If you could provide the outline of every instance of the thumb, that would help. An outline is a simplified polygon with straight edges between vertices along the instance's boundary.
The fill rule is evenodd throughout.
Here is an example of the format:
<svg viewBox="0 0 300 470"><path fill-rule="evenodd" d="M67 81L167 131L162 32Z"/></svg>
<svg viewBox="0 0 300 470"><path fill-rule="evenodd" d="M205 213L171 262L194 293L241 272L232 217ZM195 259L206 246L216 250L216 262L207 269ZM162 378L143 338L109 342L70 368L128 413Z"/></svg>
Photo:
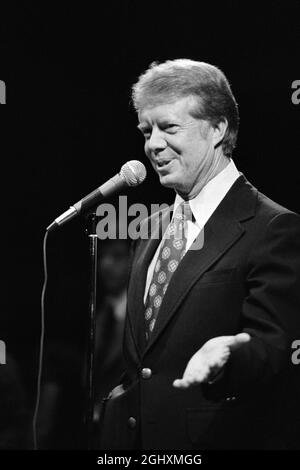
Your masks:
<svg viewBox="0 0 300 470"><path fill-rule="evenodd" d="M233 337L232 342L228 345L231 351L238 349L241 346L246 343L250 341L251 338L249 334L247 333L239 333Z"/></svg>

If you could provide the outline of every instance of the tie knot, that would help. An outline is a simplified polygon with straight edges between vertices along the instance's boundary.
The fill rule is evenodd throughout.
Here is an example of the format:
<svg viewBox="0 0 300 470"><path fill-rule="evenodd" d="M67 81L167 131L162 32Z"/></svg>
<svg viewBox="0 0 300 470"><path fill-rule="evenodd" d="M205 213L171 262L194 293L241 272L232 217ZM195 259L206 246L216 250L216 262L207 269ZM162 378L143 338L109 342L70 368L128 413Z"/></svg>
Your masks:
<svg viewBox="0 0 300 470"><path fill-rule="evenodd" d="M192 221L193 215L189 202L190 201L185 201L181 203L177 208L174 215L175 221L181 221L179 220L188 221Z"/></svg>

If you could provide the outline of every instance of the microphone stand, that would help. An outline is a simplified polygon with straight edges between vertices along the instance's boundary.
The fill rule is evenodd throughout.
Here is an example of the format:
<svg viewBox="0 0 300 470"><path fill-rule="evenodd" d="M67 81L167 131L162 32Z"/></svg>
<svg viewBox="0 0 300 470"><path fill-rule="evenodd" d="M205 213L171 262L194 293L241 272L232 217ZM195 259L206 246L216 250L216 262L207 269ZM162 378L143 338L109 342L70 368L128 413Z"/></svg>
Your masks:
<svg viewBox="0 0 300 470"><path fill-rule="evenodd" d="M90 271L90 289L89 308L88 331L86 366L87 392L87 402L85 420L87 431L87 446L88 450L92 450L93 438L93 433L94 395L94 380L95 358L95 344L96 322L97 295L98 251L98 239L96 231L97 219L95 211L90 211L87 215L87 225L86 232L89 238Z"/></svg>

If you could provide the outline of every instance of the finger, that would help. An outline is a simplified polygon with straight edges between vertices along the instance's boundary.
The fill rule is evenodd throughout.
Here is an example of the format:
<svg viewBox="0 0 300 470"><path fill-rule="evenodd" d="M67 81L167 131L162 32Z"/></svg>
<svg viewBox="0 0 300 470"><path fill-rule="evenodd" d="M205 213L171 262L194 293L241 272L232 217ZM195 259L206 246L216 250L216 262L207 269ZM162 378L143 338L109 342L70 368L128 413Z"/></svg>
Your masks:
<svg viewBox="0 0 300 470"><path fill-rule="evenodd" d="M190 385L186 380L182 379L176 379L175 381L174 379L173 385L175 388L184 389L188 388Z"/></svg>
<svg viewBox="0 0 300 470"><path fill-rule="evenodd" d="M196 385L201 383L205 381L208 376L208 374L199 373L196 375L184 377L184 375L182 379L177 379L173 382L173 386L177 388L180 388L185 389L193 385Z"/></svg>
<svg viewBox="0 0 300 470"><path fill-rule="evenodd" d="M233 337L233 341L228 345L230 349L231 350L235 350L237 349L244 344L250 341L251 338L249 334L247 333L239 333Z"/></svg>
<svg viewBox="0 0 300 470"><path fill-rule="evenodd" d="M181 379L176 379L173 383L174 386L180 388L187 388L191 385L195 383L196 383L196 379L194 375L185 375L185 373Z"/></svg>

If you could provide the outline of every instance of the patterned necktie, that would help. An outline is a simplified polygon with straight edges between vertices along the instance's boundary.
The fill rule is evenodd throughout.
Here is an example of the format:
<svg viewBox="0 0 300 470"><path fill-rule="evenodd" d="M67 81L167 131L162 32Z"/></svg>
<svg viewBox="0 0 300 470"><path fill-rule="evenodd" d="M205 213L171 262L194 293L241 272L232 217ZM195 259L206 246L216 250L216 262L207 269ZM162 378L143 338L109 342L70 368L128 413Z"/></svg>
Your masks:
<svg viewBox="0 0 300 470"><path fill-rule="evenodd" d="M187 221L192 219L193 215L188 201L180 203L175 212L173 219L169 225L155 265L153 275L149 289L145 307L145 324L146 340L148 341L153 330L162 301L168 287L171 278L178 266L185 253L186 244L187 240L186 236L187 232Z"/></svg>

